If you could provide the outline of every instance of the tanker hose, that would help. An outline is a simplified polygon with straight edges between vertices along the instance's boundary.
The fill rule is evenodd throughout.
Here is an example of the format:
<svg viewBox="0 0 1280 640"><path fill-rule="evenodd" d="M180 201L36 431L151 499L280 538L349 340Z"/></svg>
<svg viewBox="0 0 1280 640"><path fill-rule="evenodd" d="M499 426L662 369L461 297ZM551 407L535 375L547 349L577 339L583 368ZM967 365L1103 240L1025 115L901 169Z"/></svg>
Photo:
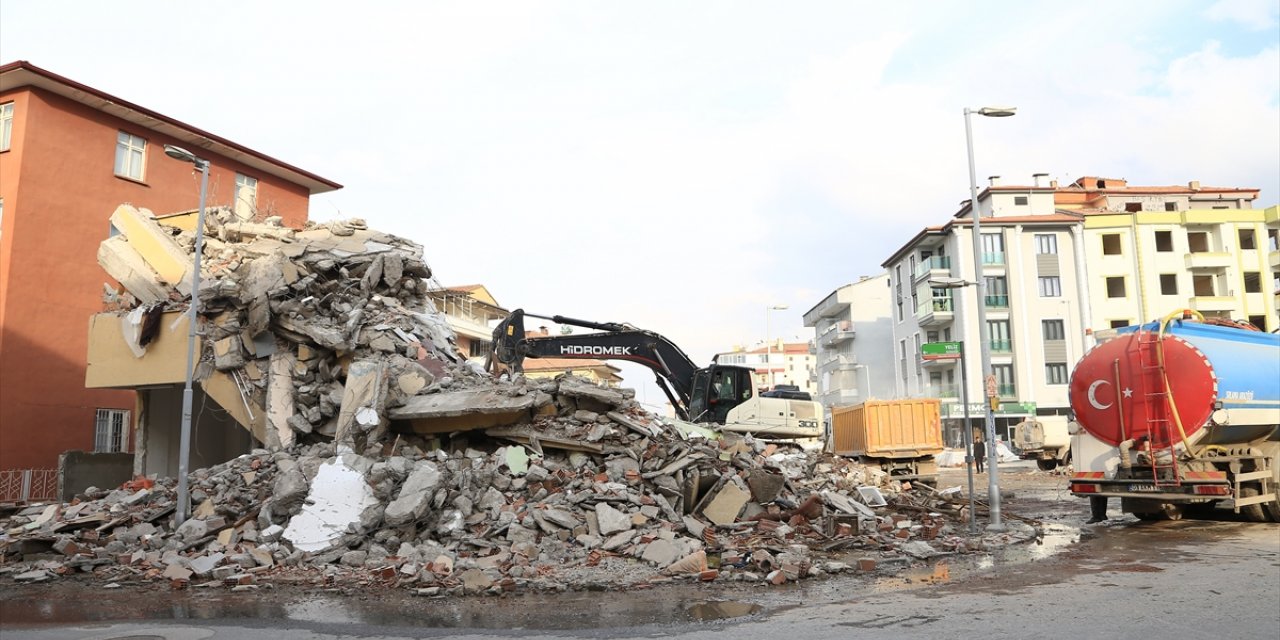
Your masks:
<svg viewBox="0 0 1280 640"><path fill-rule="evenodd" d="M1189 441L1174 400L1165 362L1164 347L1164 335L1167 328L1172 321L1182 317L1186 314L1194 314L1201 322L1205 321L1203 315L1193 310L1187 310L1170 313L1160 321L1157 344L1157 358L1160 368L1166 397L1178 431L1188 455L1193 459L1198 458L1201 453L1195 451Z"/></svg>
<svg viewBox="0 0 1280 640"><path fill-rule="evenodd" d="M1132 438L1127 440L1123 441L1118 445L1120 454L1120 461L1121 467L1127 470L1132 468L1132 462L1130 458L1130 450L1135 442Z"/></svg>

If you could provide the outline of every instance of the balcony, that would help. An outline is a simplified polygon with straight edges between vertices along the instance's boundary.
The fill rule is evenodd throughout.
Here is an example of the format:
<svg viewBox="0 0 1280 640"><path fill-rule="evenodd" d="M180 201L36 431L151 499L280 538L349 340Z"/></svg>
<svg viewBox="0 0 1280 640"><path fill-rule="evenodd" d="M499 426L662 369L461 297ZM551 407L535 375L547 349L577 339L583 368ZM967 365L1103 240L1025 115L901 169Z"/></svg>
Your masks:
<svg viewBox="0 0 1280 640"><path fill-rule="evenodd" d="M1004 252L983 252L981 255L982 264L985 266L1004 266L1006 263Z"/></svg>
<svg viewBox="0 0 1280 640"><path fill-rule="evenodd" d="M946 256L933 256L926 259L916 267L914 276L916 280L926 279L930 279L934 277L950 277L951 273L951 264L950 257Z"/></svg>
<svg viewBox="0 0 1280 640"><path fill-rule="evenodd" d="M1193 309L1199 311L1235 311L1238 305L1236 298L1228 296L1194 296L1189 299L1189 306Z"/></svg>
<svg viewBox="0 0 1280 640"><path fill-rule="evenodd" d="M1000 295L988 295L984 296L984 306L989 309L1009 309L1009 297L1006 293Z"/></svg>
<svg viewBox="0 0 1280 640"><path fill-rule="evenodd" d="M949 296L934 298L919 307L916 314L918 325L925 327L939 325L951 322L954 318L954 309L953 299Z"/></svg>
<svg viewBox="0 0 1280 640"><path fill-rule="evenodd" d="M1185 268L1190 270L1197 269L1220 269L1228 267L1232 264L1232 255L1227 252L1193 252L1184 254L1184 260Z"/></svg>
<svg viewBox="0 0 1280 640"><path fill-rule="evenodd" d="M1011 340L991 340L989 344L990 352L993 353L1007 354L1012 353L1012 348L1013 346Z"/></svg>
<svg viewBox="0 0 1280 640"><path fill-rule="evenodd" d="M854 405L862 403L865 399L857 389L849 388L840 388L831 390L821 396L822 403L829 407Z"/></svg>
<svg viewBox="0 0 1280 640"><path fill-rule="evenodd" d="M931 397L949 399L959 398L960 394L960 389L958 384L939 384L935 385L930 385L926 390L926 396Z"/></svg>
<svg viewBox="0 0 1280 640"><path fill-rule="evenodd" d="M1000 398L1004 399L1015 398L1016 396L1016 389L1014 384L999 384L997 387L997 393Z"/></svg>
<svg viewBox="0 0 1280 640"><path fill-rule="evenodd" d="M857 356L845 354L831 354L822 361L822 366L837 370L850 370L855 368L857 364Z"/></svg>
<svg viewBox="0 0 1280 640"><path fill-rule="evenodd" d="M1280 270L1280 249L1273 249L1269 251L1268 258L1268 263L1271 270L1274 271Z"/></svg>
<svg viewBox="0 0 1280 640"><path fill-rule="evenodd" d="M848 320L844 320L833 324L824 331L820 338L821 344L825 347L830 347L851 340L855 338L855 333L852 322Z"/></svg>

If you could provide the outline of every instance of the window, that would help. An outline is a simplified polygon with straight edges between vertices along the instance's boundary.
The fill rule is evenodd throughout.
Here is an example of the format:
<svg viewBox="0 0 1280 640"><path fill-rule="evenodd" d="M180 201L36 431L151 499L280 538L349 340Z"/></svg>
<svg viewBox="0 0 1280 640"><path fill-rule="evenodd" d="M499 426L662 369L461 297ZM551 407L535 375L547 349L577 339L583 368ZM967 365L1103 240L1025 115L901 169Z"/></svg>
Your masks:
<svg viewBox="0 0 1280 640"><path fill-rule="evenodd" d="M1120 234L1104 234L1102 237L1104 255L1122 255L1121 238Z"/></svg>
<svg viewBox="0 0 1280 640"><path fill-rule="evenodd" d="M1177 212L1177 204L1174 202L1165 202L1164 205L1164 210L1168 212Z"/></svg>
<svg viewBox="0 0 1280 640"><path fill-rule="evenodd" d="M129 411L114 409L97 409L95 423L95 452L120 452L125 451L125 440L128 429L128 421Z"/></svg>
<svg viewBox="0 0 1280 640"><path fill-rule="evenodd" d="M121 131L118 134L114 169L115 175L141 181L144 176L144 164L146 144L146 139Z"/></svg>
<svg viewBox="0 0 1280 640"><path fill-rule="evenodd" d="M908 376L907 367L907 341L903 338L900 342L900 367L902 380L906 381Z"/></svg>
<svg viewBox="0 0 1280 640"><path fill-rule="evenodd" d="M1002 397L1011 397L1015 395L1014 369L1012 364L997 364L992 366L992 371L997 381L997 386L998 394Z"/></svg>
<svg viewBox="0 0 1280 640"><path fill-rule="evenodd" d="M251 220L256 214L258 179L238 173L237 172L235 182L234 211L238 218L245 220Z"/></svg>
<svg viewBox="0 0 1280 640"><path fill-rule="evenodd" d="M1064 321L1060 319L1050 319L1048 320L1042 320L1042 327L1043 339L1046 341L1056 341L1065 339Z"/></svg>
<svg viewBox="0 0 1280 640"><path fill-rule="evenodd" d="M1177 282L1177 274L1160 274L1160 279L1161 295L1177 295L1178 291Z"/></svg>
<svg viewBox="0 0 1280 640"><path fill-rule="evenodd" d="M1126 319L1121 320L1112 320L1109 324L1110 328L1121 328L1126 327L1130 325L1130 321Z"/></svg>
<svg viewBox="0 0 1280 640"><path fill-rule="evenodd" d="M1208 232L1188 232L1188 239L1189 251L1192 253L1197 253L1210 252Z"/></svg>
<svg viewBox="0 0 1280 640"><path fill-rule="evenodd" d="M1125 277L1121 276L1115 277L1106 277L1107 298L1123 298L1126 296Z"/></svg>
<svg viewBox="0 0 1280 640"><path fill-rule="evenodd" d="M1006 279L1004 276L984 276L985 294L984 304L989 308L993 307L998 308L1008 308L1009 304L1009 298Z"/></svg>
<svg viewBox="0 0 1280 640"><path fill-rule="evenodd" d="M1261 276L1260 272L1244 272L1244 289L1245 293L1261 293Z"/></svg>
<svg viewBox="0 0 1280 640"><path fill-rule="evenodd" d="M1045 367L1046 373L1046 384L1051 385L1063 385L1067 383L1067 363L1046 363Z"/></svg>
<svg viewBox="0 0 1280 640"><path fill-rule="evenodd" d="M917 314L919 310L918 301L918 297L917 293L914 289L911 294L911 306L913 314Z"/></svg>
<svg viewBox="0 0 1280 640"><path fill-rule="evenodd" d="M1211 297L1216 295L1216 290L1213 275L1193 275L1193 295L1198 296L1206 296Z"/></svg>
<svg viewBox="0 0 1280 640"><path fill-rule="evenodd" d="M1061 297L1061 292L1060 277L1056 276L1043 276L1039 278L1039 295L1042 297Z"/></svg>
<svg viewBox="0 0 1280 640"><path fill-rule="evenodd" d="M931 343L935 343L939 341L939 333L936 331L926 331L926 338L927 342Z"/></svg>
<svg viewBox="0 0 1280 640"><path fill-rule="evenodd" d="M492 353L493 347L492 342L484 340L473 339L470 343L469 348L469 357L474 358L485 357Z"/></svg>
<svg viewBox="0 0 1280 640"><path fill-rule="evenodd" d="M914 334L914 344L916 357L915 360L915 368L917 376L921 375L922 371L922 359L920 358L921 348L921 337L919 333Z"/></svg>
<svg viewBox="0 0 1280 640"><path fill-rule="evenodd" d="M1257 248L1255 238L1255 234L1253 229L1242 228L1238 230L1239 245L1239 249L1244 250L1254 250Z"/></svg>
<svg viewBox="0 0 1280 640"><path fill-rule="evenodd" d="M1014 196L1014 204L1018 206L1024 206L1028 204L1028 196Z"/></svg>
<svg viewBox="0 0 1280 640"><path fill-rule="evenodd" d="M14 108L14 102L8 102L0 106L0 151L5 151L10 149Z"/></svg>
<svg viewBox="0 0 1280 640"><path fill-rule="evenodd" d="M1265 323L1266 317L1265 315L1250 315L1248 318L1248 322L1261 331L1265 331L1266 329Z"/></svg>
<svg viewBox="0 0 1280 640"><path fill-rule="evenodd" d="M1156 250L1159 252L1173 252L1172 231L1156 231L1155 234Z"/></svg>
<svg viewBox="0 0 1280 640"><path fill-rule="evenodd" d="M1125 203L1124 210L1127 212L1141 212L1143 209L1142 204L1137 202Z"/></svg>
<svg viewBox="0 0 1280 640"><path fill-rule="evenodd" d="M943 329L942 336L942 341L946 342L950 342L952 339L952 335L951 328L948 327Z"/></svg>
<svg viewBox="0 0 1280 640"><path fill-rule="evenodd" d="M1035 234L1036 254L1058 254L1056 238L1056 234Z"/></svg>
<svg viewBox="0 0 1280 640"><path fill-rule="evenodd" d="M1007 353L1012 351L1012 344L1010 330L1010 322L1007 320L993 320L987 322L987 337L989 341L991 352L998 352Z"/></svg>
<svg viewBox="0 0 1280 640"><path fill-rule="evenodd" d="M982 259L982 264L1005 264L1004 253L1003 237L1001 233L981 233Z"/></svg>

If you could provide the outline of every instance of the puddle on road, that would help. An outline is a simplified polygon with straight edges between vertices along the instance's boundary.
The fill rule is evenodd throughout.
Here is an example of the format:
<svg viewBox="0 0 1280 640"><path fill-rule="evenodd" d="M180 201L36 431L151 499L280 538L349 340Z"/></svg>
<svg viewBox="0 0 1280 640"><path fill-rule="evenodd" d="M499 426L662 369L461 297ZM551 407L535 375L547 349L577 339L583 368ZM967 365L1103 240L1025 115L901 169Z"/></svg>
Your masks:
<svg viewBox="0 0 1280 640"><path fill-rule="evenodd" d="M73 597L6 598L0 604L0 619L15 625L61 624L134 620L230 620L274 619L316 624L351 624L389 627L557 630L612 628L722 621L746 618L763 610L760 604L730 600L691 600L654 591L609 595L597 593L519 596L514 598L427 599L404 596L369 598L324 594L289 597L237 597L209 592L172 595L166 598L138 598L138 590L122 589L92 600Z"/></svg>
<svg viewBox="0 0 1280 640"><path fill-rule="evenodd" d="M978 569L987 569L998 565L1026 563L1047 559L1080 541L1081 533L1079 528L1058 524L1045 524L1042 529L1043 535L1032 542L1008 546L988 555L982 556L973 566Z"/></svg>

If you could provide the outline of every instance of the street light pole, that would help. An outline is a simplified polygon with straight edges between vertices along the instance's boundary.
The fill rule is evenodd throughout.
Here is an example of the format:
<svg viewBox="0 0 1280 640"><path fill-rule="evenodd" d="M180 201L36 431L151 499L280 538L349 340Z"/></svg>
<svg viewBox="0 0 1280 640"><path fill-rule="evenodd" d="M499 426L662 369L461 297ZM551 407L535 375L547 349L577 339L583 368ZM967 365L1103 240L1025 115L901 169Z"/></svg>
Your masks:
<svg viewBox="0 0 1280 640"><path fill-rule="evenodd" d="M973 109L965 107L964 112L970 188L970 209L972 224L972 239L977 299L977 320L979 336L981 369L983 381L992 374L989 338L986 334L985 287L981 247L981 226L970 114L975 113L989 117L1006 117L1014 115L1016 109L1011 107L988 107ZM998 456L995 438L994 416L992 404L989 399L985 407L985 430L989 460L988 486L990 519L988 530L1001 532L1004 528L1001 521L1001 501L998 484Z"/></svg>
<svg viewBox="0 0 1280 640"><path fill-rule="evenodd" d="M766 359L765 363L767 372L769 377L769 385L771 389L776 385L776 380L771 363L771 349L772 345L770 337L770 312L774 310L784 310L790 308L785 304L773 305L766 306Z"/></svg>
<svg viewBox="0 0 1280 640"><path fill-rule="evenodd" d="M193 380L195 364L197 327L199 302L198 294L200 283L209 162L179 147L165 144L165 154L173 158L193 164L201 173L201 183L196 227L195 252L191 284L191 300L188 313L188 334L187 363L182 402L177 498L174 521L180 526L190 514L189 465L191 442L193 402Z"/></svg>

